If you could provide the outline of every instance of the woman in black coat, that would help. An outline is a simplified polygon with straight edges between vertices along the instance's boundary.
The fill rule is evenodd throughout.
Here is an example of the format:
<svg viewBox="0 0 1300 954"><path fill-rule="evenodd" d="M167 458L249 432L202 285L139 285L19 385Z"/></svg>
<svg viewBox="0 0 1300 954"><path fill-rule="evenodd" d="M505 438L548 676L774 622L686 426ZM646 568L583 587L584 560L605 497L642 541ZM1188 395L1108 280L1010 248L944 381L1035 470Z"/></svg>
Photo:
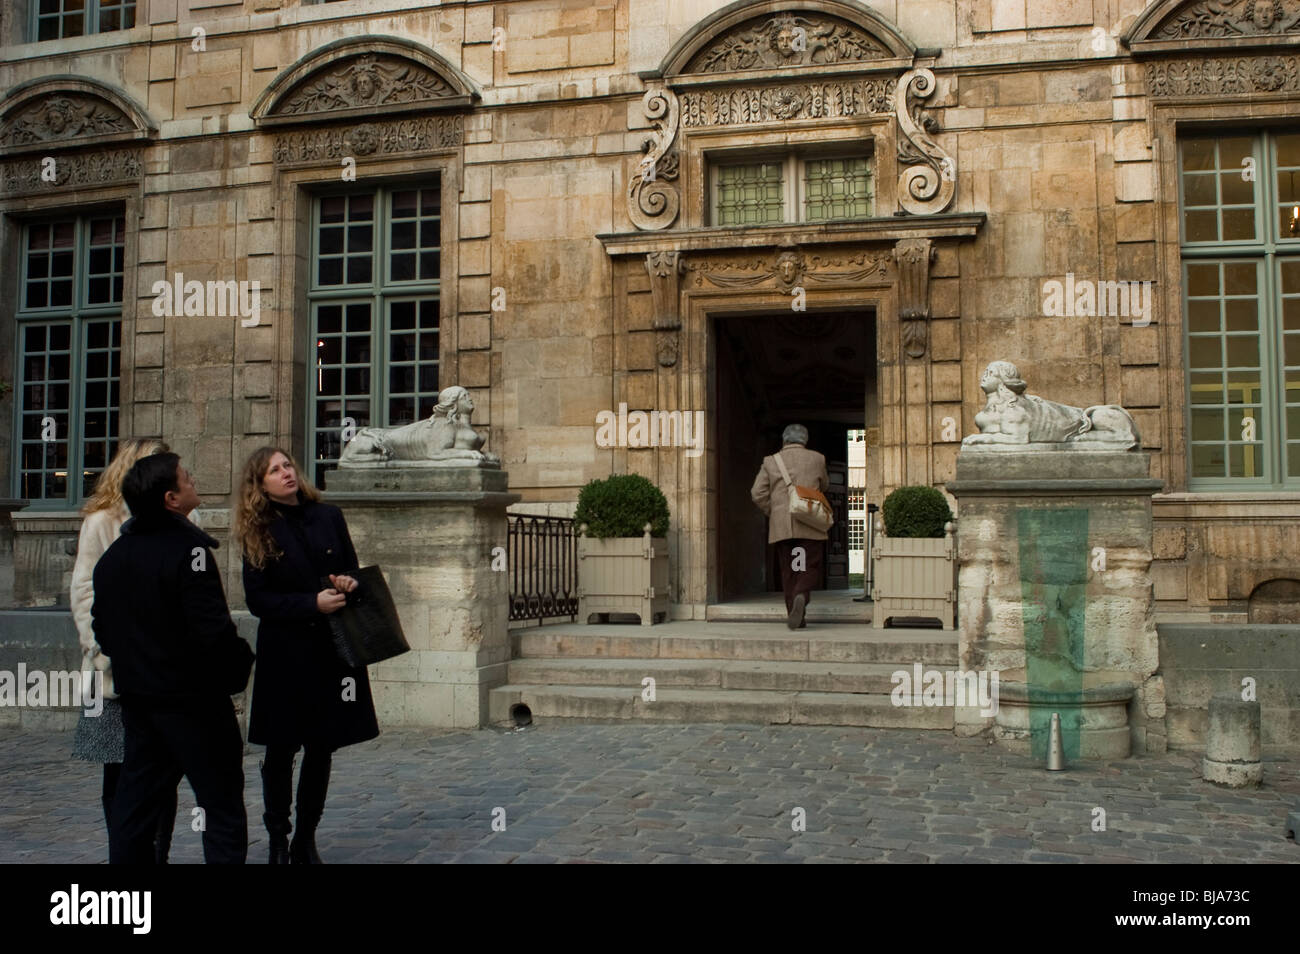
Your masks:
<svg viewBox="0 0 1300 954"><path fill-rule="evenodd" d="M270 838L270 863L321 863L313 837L324 807L334 749L375 738L379 733L366 668L350 668L336 655L327 616L339 610L358 583L346 574L359 564L341 510L320 500L320 492L301 476L291 456L279 448L265 447L253 453L244 469L236 515L236 533L243 551L243 581L247 607L259 620L256 666L248 735L250 742L267 746L262 772L266 825ZM300 747L305 749L297 794L297 829L291 844L288 840L294 758Z"/></svg>

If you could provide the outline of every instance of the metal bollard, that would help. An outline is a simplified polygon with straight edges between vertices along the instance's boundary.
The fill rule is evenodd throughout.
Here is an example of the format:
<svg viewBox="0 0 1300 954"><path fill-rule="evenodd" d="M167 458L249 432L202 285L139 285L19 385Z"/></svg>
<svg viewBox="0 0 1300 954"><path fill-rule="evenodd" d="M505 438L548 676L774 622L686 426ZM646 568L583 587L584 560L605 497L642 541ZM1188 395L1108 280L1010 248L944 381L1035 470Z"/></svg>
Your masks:
<svg viewBox="0 0 1300 954"><path fill-rule="evenodd" d="M1060 771L1065 769L1059 712L1054 712L1051 719L1047 760L1047 771Z"/></svg>

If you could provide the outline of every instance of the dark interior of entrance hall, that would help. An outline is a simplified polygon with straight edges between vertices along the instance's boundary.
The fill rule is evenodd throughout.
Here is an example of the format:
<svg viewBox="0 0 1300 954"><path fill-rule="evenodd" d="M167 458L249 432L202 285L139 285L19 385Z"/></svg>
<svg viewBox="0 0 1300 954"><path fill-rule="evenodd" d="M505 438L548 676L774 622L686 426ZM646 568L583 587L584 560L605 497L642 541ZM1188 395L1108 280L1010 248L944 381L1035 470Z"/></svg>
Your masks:
<svg viewBox="0 0 1300 954"><path fill-rule="evenodd" d="M717 425L716 564L710 582L711 598L720 602L782 589L773 550L766 542L766 519L751 501L750 490L764 456L780 450L782 432L789 423L801 423L809 429L809 448L826 455L831 486L827 493L836 515L827 545L821 589L840 589L848 587L847 510L847 430L864 428L868 392L875 389L875 321L872 309L849 312L766 314L714 318L713 383Z"/></svg>

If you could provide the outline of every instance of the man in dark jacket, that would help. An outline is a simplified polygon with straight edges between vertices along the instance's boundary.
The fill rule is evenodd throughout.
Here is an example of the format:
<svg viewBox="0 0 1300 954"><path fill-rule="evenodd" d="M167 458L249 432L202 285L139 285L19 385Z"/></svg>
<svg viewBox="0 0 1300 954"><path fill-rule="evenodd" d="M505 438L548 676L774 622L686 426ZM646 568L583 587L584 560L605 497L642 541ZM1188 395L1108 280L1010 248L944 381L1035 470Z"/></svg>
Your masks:
<svg viewBox="0 0 1300 954"><path fill-rule="evenodd" d="M212 551L219 544L186 518L200 502L192 480L175 454L162 453L140 459L124 478L122 494L133 516L97 564L93 578L92 626L96 639L113 660L116 686L122 702L126 755L111 816L110 863L152 863L155 820L165 792L174 793L182 776L189 780L198 802L205 858L208 863L244 863L247 850L247 822L243 798L242 741L230 696L245 689L254 656L232 622Z"/></svg>

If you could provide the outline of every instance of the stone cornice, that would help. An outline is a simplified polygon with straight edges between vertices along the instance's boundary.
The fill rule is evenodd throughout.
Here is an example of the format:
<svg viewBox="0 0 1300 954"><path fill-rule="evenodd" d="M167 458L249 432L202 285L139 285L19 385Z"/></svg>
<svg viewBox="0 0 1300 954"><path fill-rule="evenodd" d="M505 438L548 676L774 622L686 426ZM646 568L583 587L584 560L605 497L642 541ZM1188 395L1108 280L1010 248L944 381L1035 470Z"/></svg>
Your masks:
<svg viewBox="0 0 1300 954"><path fill-rule="evenodd" d="M919 216L900 216L828 223L804 223L743 227L712 227L644 232L603 233L596 236L611 257L678 251L703 252L758 248L798 247L868 243L891 244L904 239L973 239L985 223L986 213L970 213L944 213Z"/></svg>

